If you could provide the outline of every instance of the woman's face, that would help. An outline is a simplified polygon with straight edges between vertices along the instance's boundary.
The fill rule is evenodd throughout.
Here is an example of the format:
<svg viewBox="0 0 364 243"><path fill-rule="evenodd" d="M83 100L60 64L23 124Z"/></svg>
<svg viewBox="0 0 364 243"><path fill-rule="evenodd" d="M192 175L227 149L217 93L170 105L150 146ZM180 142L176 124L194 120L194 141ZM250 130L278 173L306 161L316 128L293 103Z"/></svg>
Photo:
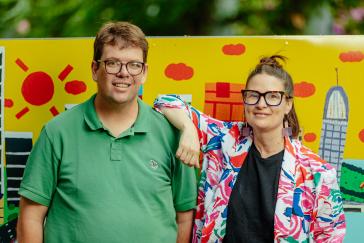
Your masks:
<svg viewBox="0 0 364 243"><path fill-rule="evenodd" d="M254 105L250 105L244 104L245 114L246 120L251 127L252 127L255 134L262 132L264 133L269 132L282 132L284 115L289 113L292 107L292 99L287 99L285 95L282 96L282 101L279 105L275 106L268 105L265 100L263 96L260 96L258 103ZM284 91L284 86L282 81L275 77L267 74L258 74L252 77L248 83L246 90L250 90L257 91L260 93L264 93L270 91ZM281 95L277 93L269 97L267 94L266 98L270 101L275 99ZM254 92L252 94L254 97Z"/></svg>

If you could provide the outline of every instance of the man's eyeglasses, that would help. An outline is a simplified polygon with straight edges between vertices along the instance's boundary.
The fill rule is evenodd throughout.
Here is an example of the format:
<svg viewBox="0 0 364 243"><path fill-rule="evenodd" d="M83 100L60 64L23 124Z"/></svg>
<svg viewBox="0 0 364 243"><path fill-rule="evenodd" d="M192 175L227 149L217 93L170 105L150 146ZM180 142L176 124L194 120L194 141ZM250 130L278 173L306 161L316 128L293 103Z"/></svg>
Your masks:
<svg viewBox="0 0 364 243"><path fill-rule="evenodd" d="M253 90L241 90L241 91L243 98L244 104L250 105L254 105L258 103L261 97L264 97L264 99L267 105L272 106L279 106L281 103L284 95L288 98L293 98L289 96L283 91L270 91L263 93Z"/></svg>
<svg viewBox="0 0 364 243"><path fill-rule="evenodd" d="M105 67L106 73L111 74L115 74L119 73L122 69L123 65L125 65L128 73L133 76L138 75L144 70L145 64L142 62L135 61L131 61L126 63L125 64L118 60L110 59L106 59L108 60L98 60L97 62L101 63L102 61L105 65Z"/></svg>

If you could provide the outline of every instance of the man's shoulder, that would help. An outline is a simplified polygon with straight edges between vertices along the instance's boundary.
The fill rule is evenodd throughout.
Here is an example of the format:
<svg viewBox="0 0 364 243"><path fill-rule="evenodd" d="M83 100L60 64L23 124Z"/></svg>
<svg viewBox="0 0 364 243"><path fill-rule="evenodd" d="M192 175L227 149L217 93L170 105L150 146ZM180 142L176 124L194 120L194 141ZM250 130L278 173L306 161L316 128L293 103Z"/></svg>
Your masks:
<svg viewBox="0 0 364 243"><path fill-rule="evenodd" d="M164 115L155 110L156 109L150 108L152 109L151 114L152 119L154 119L154 124L155 124L160 127L163 131L168 132L172 134L174 134L178 133L178 129L173 126Z"/></svg>
<svg viewBox="0 0 364 243"><path fill-rule="evenodd" d="M168 129L172 132L174 132L176 129L167 119L164 115L157 111L153 108L144 102L143 103L145 107L145 110L148 116L149 125L155 125L163 129Z"/></svg>
<svg viewBox="0 0 364 243"><path fill-rule="evenodd" d="M84 107L86 102L85 102L75 106L70 109L63 112L59 114L46 123L46 127L49 129L58 129L56 130L63 129L68 129L72 127L77 126L78 122L79 124L82 118L83 120L84 114Z"/></svg>

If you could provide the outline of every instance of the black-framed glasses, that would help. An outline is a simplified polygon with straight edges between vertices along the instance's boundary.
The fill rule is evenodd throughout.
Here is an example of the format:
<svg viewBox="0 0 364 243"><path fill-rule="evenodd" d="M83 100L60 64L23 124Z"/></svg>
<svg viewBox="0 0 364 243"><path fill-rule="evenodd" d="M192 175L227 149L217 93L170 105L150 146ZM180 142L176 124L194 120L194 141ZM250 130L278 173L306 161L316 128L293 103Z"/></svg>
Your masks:
<svg viewBox="0 0 364 243"><path fill-rule="evenodd" d="M96 62L102 62L106 65L105 66L106 73L111 74L115 74L119 73L122 69L123 65L125 65L128 73L133 76L138 75L144 70L145 64L145 63L137 61L130 61L126 63L122 63L121 61L113 59L107 59L105 60L99 60Z"/></svg>
<svg viewBox="0 0 364 243"><path fill-rule="evenodd" d="M258 103L261 97L264 97L264 99L267 105L272 106L279 106L281 103L284 96L288 98L293 98L289 96L283 91L268 91L264 93L260 93L259 91L253 90L241 90L241 91L243 98L244 104L250 105L254 105Z"/></svg>

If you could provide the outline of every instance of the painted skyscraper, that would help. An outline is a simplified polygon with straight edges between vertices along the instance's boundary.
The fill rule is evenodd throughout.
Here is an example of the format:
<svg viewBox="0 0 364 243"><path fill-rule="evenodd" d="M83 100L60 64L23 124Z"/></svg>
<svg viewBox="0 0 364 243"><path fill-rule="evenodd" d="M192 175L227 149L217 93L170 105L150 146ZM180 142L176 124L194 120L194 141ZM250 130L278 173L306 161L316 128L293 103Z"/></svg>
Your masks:
<svg viewBox="0 0 364 243"><path fill-rule="evenodd" d="M341 166L343 159L343 154L346 141L346 137L348 122L349 107L348 103L348 99L346 94L344 90L341 86L335 86L330 89L327 94L325 103L321 133L319 152L320 156L336 168L337 174L338 183L340 183L341 170Z"/></svg>

